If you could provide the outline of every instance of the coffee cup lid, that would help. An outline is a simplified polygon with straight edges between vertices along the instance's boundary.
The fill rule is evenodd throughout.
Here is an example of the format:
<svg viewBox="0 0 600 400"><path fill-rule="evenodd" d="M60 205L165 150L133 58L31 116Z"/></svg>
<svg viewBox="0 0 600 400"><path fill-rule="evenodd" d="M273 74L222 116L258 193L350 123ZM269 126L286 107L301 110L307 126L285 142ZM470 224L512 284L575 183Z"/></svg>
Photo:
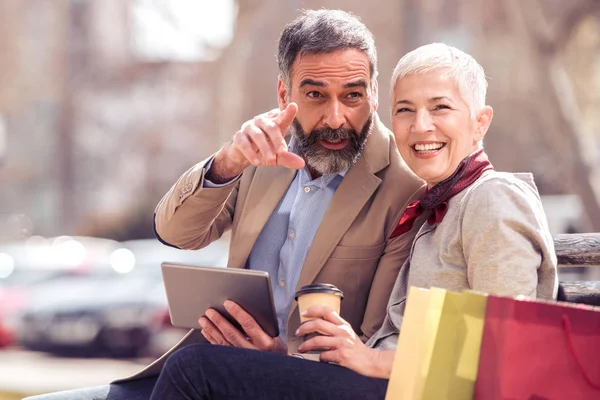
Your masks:
<svg viewBox="0 0 600 400"><path fill-rule="evenodd" d="M343 292L334 285L330 284L317 283L315 284L306 285L299 289L295 294L296 301L301 295L312 293L322 293L333 294L338 296L343 300Z"/></svg>

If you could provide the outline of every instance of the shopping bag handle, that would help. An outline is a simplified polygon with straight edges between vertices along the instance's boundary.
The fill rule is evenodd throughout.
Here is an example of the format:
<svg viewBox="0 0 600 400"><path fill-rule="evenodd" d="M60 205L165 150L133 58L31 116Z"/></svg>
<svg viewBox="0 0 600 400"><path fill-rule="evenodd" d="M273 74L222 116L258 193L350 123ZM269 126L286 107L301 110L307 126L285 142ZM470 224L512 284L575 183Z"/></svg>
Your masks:
<svg viewBox="0 0 600 400"><path fill-rule="evenodd" d="M572 338L571 323L568 315L564 314L562 316L562 320L566 333L568 346L571 353L576 362L577 366L578 366L581 373L588 384L595 389L600 390L600 384L594 383L585 370L575 350L574 345Z"/></svg>

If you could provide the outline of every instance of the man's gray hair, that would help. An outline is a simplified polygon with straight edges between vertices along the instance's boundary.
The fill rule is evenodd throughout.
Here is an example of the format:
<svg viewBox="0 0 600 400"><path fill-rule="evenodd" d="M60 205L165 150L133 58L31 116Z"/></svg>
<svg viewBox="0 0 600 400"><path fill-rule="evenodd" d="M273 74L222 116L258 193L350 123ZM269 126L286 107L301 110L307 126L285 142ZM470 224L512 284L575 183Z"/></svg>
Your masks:
<svg viewBox="0 0 600 400"><path fill-rule="evenodd" d="M291 82L291 71L293 63L298 56L316 54L326 54L345 49L356 49L365 53L369 60L371 77L373 83L377 76L377 57L373 34L369 30L356 15L344 11L323 9L319 10L304 10L301 15L285 27L279 38L277 59L282 79L289 90Z"/></svg>
<svg viewBox="0 0 600 400"><path fill-rule="evenodd" d="M455 82L463 99L469 107L472 119L485 107L487 87L487 82L483 68L472 56L454 47L440 43L432 43L418 48L408 53L400 59L392 74L390 100L394 102L394 92L398 80L412 74L424 74L435 71L441 71L452 78Z"/></svg>

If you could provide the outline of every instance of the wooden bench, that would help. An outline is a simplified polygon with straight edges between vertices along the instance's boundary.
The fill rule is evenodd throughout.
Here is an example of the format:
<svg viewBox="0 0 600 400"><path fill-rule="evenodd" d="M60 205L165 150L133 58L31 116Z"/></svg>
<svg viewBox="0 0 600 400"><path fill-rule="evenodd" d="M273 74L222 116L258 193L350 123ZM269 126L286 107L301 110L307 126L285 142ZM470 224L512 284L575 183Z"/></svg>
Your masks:
<svg viewBox="0 0 600 400"><path fill-rule="evenodd" d="M565 234L557 235L554 239L559 268L576 267L581 267L600 268L600 233L587 233L585 234ZM600 306L600 281L561 281L559 285L558 300L576 303L580 303L597 306Z"/></svg>

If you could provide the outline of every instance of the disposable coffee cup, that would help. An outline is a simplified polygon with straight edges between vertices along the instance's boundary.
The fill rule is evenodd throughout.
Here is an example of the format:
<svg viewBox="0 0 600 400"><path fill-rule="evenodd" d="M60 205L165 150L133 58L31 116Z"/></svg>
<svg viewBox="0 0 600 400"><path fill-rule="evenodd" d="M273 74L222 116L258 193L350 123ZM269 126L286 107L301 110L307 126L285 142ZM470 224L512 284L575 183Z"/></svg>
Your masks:
<svg viewBox="0 0 600 400"><path fill-rule="evenodd" d="M298 303L298 308L300 315L301 324L315 318L308 318L302 315L303 312L314 306L323 306L328 307L339 314L343 297L343 292L334 285L328 284L312 284L306 285L296 292L295 297ZM321 351L316 350L303 354L302 357L318 361ZM303 337L303 342L319 335L319 333L312 333Z"/></svg>
<svg viewBox="0 0 600 400"><path fill-rule="evenodd" d="M331 284L324 284L318 283L303 286L301 289L296 292L295 297L298 303L298 307L300 314L301 323L311 319L302 316L302 313L311 307L316 306L326 306L338 313L340 312L341 302L343 298L343 292L335 286Z"/></svg>

